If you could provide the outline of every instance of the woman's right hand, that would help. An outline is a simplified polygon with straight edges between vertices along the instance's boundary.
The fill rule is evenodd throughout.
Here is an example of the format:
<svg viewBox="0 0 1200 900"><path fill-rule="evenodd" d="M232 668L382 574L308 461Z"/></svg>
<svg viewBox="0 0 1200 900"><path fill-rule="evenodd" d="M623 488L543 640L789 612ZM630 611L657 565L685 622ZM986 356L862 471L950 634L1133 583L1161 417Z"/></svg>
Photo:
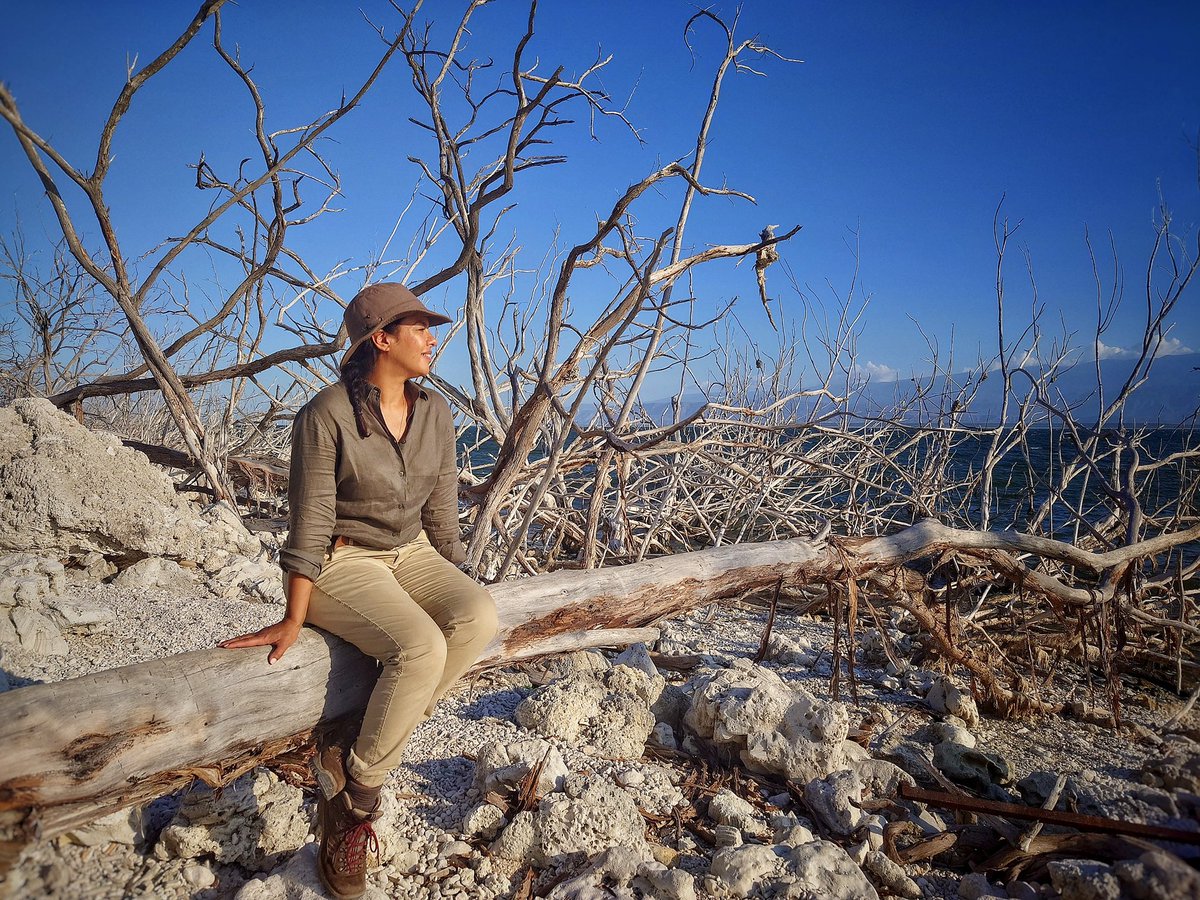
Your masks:
<svg viewBox="0 0 1200 900"><path fill-rule="evenodd" d="M279 622L254 632L221 642L218 647L231 649L270 645L272 649L268 657L268 664L275 664L297 640L302 623L286 617Z"/></svg>

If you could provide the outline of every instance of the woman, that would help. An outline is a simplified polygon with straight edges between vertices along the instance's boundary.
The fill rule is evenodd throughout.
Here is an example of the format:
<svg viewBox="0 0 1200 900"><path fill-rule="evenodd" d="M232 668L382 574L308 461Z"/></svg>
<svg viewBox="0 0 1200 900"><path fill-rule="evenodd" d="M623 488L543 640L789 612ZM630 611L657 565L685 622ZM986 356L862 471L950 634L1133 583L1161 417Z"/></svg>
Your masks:
<svg viewBox="0 0 1200 900"><path fill-rule="evenodd" d="M323 883L337 899L364 894L368 851L376 845L370 823L378 814L380 790L417 723L432 713L437 698L472 665L496 631L496 611L489 593L457 568L465 559L457 517L457 467L451 414L446 400L412 381L429 374L436 339L430 328L451 320L427 309L404 285L387 283L364 288L344 311L351 344L341 362L341 381L321 391L295 416L289 488L290 531L280 560L287 580L287 609L282 622L220 644L230 648L270 645L269 664L282 658L306 622L334 633L380 661L383 669L369 700L356 741L347 755L335 744L320 750L315 762L321 842L318 867Z"/></svg>

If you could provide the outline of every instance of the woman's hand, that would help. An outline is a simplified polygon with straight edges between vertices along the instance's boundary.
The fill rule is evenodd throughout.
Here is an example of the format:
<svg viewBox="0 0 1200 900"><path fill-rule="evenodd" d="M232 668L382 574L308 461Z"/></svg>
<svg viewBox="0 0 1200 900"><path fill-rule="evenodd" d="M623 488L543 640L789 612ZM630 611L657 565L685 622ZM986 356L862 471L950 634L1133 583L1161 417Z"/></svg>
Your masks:
<svg viewBox="0 0 1200 900"><path fill-rule="evenodd" d="M255 632L221 642L218 647L231 649L270 645L272 649L268 657L268 663L272 664L281 658L297 639L302 623L286 617L280 622L263 628Z"/></svg>

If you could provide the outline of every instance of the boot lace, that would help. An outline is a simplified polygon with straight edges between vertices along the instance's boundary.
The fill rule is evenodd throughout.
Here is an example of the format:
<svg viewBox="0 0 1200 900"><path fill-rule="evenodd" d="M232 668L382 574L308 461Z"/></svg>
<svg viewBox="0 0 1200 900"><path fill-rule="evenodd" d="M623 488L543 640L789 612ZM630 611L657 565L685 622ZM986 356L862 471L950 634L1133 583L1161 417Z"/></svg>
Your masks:
<svg viewBox="0 0 1200 900"><path fill-rule="evenodd" d="M343 832L338 854L344 863L344 870L348 873L355 873L366 870L368 854L377 855L379 850L379 843L370 820L364 820L350 827Z"/></svg>

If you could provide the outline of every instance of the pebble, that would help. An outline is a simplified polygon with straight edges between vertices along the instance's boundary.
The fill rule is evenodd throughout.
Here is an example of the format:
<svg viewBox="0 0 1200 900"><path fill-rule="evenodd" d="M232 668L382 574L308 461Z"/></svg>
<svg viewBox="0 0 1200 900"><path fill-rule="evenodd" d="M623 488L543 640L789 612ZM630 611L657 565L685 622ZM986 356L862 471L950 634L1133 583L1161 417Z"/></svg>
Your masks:
<svg viewBox="0 0 1200 900"><path fill-rule="evenodd" d="M216 883L216 876L207 866L192 864L184 867L182 874L184 880L192 887L199 890L205 889L210 887Z"/></svg>
<svg viewBox="0 0 1200 900"><path fill-rule="evenodd" d="M452 840L442 845L439 854L439 858L448 859L455 857L469 857L472 853L472 847L467 843L460 840Z"/></svg>
<svg viewBox="0 0 1200 900"><path fill-rule="evenodd" d="M624 787L636 786L645 783L645 774L636 769L630 769L618 773L616 776L617 783Z"/></svg>

